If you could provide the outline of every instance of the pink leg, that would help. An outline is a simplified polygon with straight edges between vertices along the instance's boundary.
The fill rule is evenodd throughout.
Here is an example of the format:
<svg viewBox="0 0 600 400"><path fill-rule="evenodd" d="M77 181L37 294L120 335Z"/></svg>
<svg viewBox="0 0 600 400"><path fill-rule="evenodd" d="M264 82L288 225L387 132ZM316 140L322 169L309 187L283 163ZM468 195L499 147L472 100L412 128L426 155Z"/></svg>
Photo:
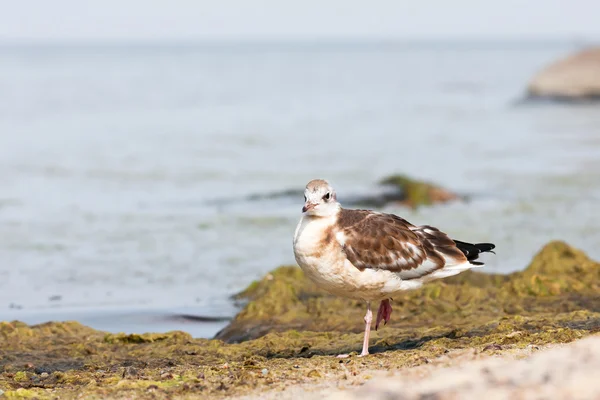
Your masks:
<svg viewBox="0 0 600 400"><path fill-rule="evenodd" d="M382 319L383 321L384 319L384 324L387 324L391 317L392 309L389 299L386 299L381 301L377 316L376 325L376 331Z"/></svg>
<svg viewBox="0 0 600 400"><path fill-rule="evenodd" d="M365 324L365 330L364 335L363 346L362 351L359 357L365 356L369 354L368 349L370 332L372 320L372 315L371 306L370 302L367 302L367 312L364 318ZM350 356L347 354L341 354L336 357L339 358L347 358Z"/></svg>
<svg viewBox="0 0 600 400"><path fill-rule="evenodd" d="M369 339L372 320L372 314L370 302L367 302L367 312L364 318L365 324L365 328L363 344L362 353L361 351L360 357L365 356L369 354L368 350L369 344Z"/></svg>

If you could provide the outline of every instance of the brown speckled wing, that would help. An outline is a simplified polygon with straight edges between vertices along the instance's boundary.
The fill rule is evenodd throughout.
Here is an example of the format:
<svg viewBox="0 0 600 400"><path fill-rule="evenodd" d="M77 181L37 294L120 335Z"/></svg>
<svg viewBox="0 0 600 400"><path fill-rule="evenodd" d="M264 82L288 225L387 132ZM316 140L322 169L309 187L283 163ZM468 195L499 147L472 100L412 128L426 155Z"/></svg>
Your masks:
<svg viewBox="0 0 600 400"><path fill-rule="evenodd" d="M386 270L398 273L402 279L415 279L429 274L444 267L450 258L457 258L457 262L467 261L448 236L436 229L428 226L416 227L400 217L390 214L376 213L363 210L347 210L343 209L339 216L337 230L342 233L336 236L342 247L349 261L359 270L372 269Z"/></svg>
<svg viewBox="0 0 600 400"><path fill-rule="evenodd" d="M428 225L424 225L422 226L414 227L413 232L418 235L422 243L430 244L435 252L443 257L446 263L458 264L467 262L467 259L465 255L457 246L455 241L436 228Z"/></svg>

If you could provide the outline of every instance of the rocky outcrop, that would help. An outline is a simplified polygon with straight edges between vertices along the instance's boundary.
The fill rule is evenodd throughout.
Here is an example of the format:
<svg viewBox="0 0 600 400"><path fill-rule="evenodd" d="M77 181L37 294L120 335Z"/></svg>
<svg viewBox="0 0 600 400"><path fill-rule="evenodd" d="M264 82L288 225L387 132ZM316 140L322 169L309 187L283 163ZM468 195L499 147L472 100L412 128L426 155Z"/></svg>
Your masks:
<svg viewBox="0 0 600 400"><path fill-rule="evenodd" d="M572 312L582 313L582 317L600 310L600 264L589 259L584 253L561 242L551 242L543 248L524 271L505 275L468 271L456 276L429 283L419 290L408 291L392 300L394 311L391 321L380 332L380 351L390 348L406 348L414 345L414 340L425 335L439 337L475 336L493 332L501 326L500 337L507 331L521 331L524 324L533 328L533 319L542 318L544 327L562 328L573 317ZM313 283L305 278L300 268L291 266L279 268L238 295L238 300L245 299L248 303L232 322L217 335L218 339L234 343L258 338L269 332L298 331L360 333L364 328L365 305L361 301L345 299L324 293ZM356 350L360 343L347 343L339 350L348 351ZM545 330L538 326L541 335ZM600 324L599 318L594 323Z"/></svg>
<svg viewBox="0 0 600 400"><path fill-rule="evenodd" d="M380 184L395 188L400 197L391 200L405 205L414 208L425 205L431 205L440 203L444 203L460 199L461 196L436 184L411 178L405 175L393 175L382 180Z"/></svg>
<svg viewBox="0 0 600 400"><path fill-rule="evenodd" d="M454 201L462 199L463 197L437 184L412 178L406 175L398 174L386 177L379 182L380 190L376 194L343 198L342 203L346 206L352 208L379 208L392 205L399 205L409 207L415 209L422 206L426 206Z"/></svg>
<svg viewBox="0 0 600 400"><path fill-rule="evenodd" d="M458 200L463 197L437 184L432 183L413 178L402 174L395 174L387 177L378 182L378 186L376 193L368 195L354 195L351 193L338 193L338 198L345 207L352 208L378 208L393 205L400 205L413 208ZM260 201L278 199L292 199L296 201L303 198L303 187L302 189L288 190L263 194L255 194L247 197L245 200L250 201Z"/></svg>
<svg viewBox="0 0 600 400"><path fill-rule="evenodd" d="M590 48L567 57L552 64L538 73L531 81L528 87L528 94L530 98L537 99L546 99L566 101L579 101L600 100L600 48Z"/></svg>
<svg viewBox="0 0 600 400"><path fill-rule="evenodd" d="M362 358L351 357L342 363L332 355L360 350L364 304L327 295L312 285L297 267L281 267L252 285L237 297L247 304L230 326L218 335L223 340L195 339L183 332L159 334L110 334L90 329L75 322L53 323L31 326L18 322L0 322L0 389L7 398L17 397L74 399L79 398L222 398L268 390L276 391L300 384L315 385L328 380L360 379L363 384L368 378L365 371L390 371L423 365L457 351L468 351L473 354L502 354L519 349L573 341L600 330L600 265L581 252L562 242L552 242L543 248L524 271L507 275L489 275L472 272L428 284L422 289L394 298L394 312L390 323L372 334L372 355Z"/></svg>

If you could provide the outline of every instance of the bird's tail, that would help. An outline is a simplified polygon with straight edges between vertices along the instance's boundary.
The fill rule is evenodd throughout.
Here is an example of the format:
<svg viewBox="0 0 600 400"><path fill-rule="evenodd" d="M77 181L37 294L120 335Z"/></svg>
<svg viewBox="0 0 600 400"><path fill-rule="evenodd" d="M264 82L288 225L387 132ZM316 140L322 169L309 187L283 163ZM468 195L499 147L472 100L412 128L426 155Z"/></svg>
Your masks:
<svg viewBox="0 0 600 400"><path fill-rule="evenodd" d="M478 243L474 244L455 240L454 241L457 247L466 257L469 262L474 265L483 265L483 262L474 261L478 259L480 253L490 252L495 254L493 250L495 247L495 245L491 243Z"/></svg>

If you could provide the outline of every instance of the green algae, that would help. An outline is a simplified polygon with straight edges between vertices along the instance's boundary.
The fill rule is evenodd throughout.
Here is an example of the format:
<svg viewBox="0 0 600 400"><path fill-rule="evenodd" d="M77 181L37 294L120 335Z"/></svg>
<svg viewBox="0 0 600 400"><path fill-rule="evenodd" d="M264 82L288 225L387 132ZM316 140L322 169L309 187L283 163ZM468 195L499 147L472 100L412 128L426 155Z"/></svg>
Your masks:
<svg viewBox="0 0 600 400"><path fill-rule="evenodd" d="M37 398L42 396L43 395L41 391L24 389L23 388L19 388L19 389L12 391L7 391L2 395L6 398Z"/></svg>
<svg viewBox="0 0 600 400"><path fill-rule="evenodd" d="M437 185L431 183L418 180L409 177L405 175L393 175L383 179L380 183L384 185L390 185L398 189L403 194L402 203L415 208L424 205L429 205L451 201L460 198L457 195Z"/></svg>
<svg viewBox="0 0 600 400"><path fill-rule="evenodd" d="M27 373L23 371L17 371L14 376L14 380L17 382L23 382L28 380Z"/></svg>
<svg viewBox="0 0 600 400"><path fill-rule="evenodd" d="M543 248L524 271L507 275L499 275L470 272L429 284L422 288L394 298L392 319L386 326L372 333L370 356L363 358L352 357L342 362L331 355L360 351L365 307L361 302L337 298L322 292L306 279L298 267L280 267L235 297L246 304L235 320L214 339L195 339L183 332L131 335L99 332L74 322L54 323L31 326L16 321L0 323L0 388L8 398L147 398L224 398L255 390L278 389L294 384L317 382L324 379L338 379L375 369L391 370L420 365L456 349L472 349L476 352L500 354L507 350L554 343L567 343L600 330L600 265L581 252L561 242L552 242Z"/></svg>
<svg viewBox="0 0 600 400"><path fill-rule="evenodd" d="M409 177L405 175L392 175L381 180L379 184L385 186L387 190L376 194L361 196L351 199L347 199L346 204L352 206L360 208L377 208L384 207L390 204L399 204L413 208L447 202L460 199L460 196L438 185Z"/></svg>
<svg viewBox="0 0 600 400"><path fill-rule="evenodd" d="M161 341L166 341L177 342L189 340L191 338L188 334L181 332L172 332L174 333L162 334L151 333L141 334L125 334L121 333L117 334L107 334L104 338L105 342L113 344L118 343L151 343Z"/></svg>
<svg viewBox="0 0 600 400"><path fill-rule="evenodd" d="M489 320L511 315L531 316L552 315L558 312L570 312L580 310L595 312L600 311L600 266L583 253L561 242L552 242L543 248L524 271L507 275L491 274L469 271L453 277L429 283L419 290L406 292L393 300L394 313L388 327L408 328L421 326L428 321L447 326L482 324ZM253 285L239 296L248 300L247 307L235 317L234 321L218 334L217 338L230 342L238 342L259 337L267 332L297 329L316 331L349 331L358 333L363 330L362 318L366 309L361 301L347 300L322 293L314 284L304 278L300 269L296 267L280 267L260 282Z"/></svg>

